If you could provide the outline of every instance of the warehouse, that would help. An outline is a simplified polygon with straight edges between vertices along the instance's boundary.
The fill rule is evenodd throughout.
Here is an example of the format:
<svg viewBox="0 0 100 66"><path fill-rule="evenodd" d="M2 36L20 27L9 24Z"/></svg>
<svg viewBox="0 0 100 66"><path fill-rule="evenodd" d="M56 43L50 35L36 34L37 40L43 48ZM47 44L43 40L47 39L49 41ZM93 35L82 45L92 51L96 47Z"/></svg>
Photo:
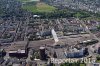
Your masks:
<svg viewBox="0 0 100 66"><path fill-rule="evenodd" d="M27 57L28 53L27 42L25 41L18 41L20 42L15 42L11 45L8 53L9 53L9 56L14 57Z"/></svg>

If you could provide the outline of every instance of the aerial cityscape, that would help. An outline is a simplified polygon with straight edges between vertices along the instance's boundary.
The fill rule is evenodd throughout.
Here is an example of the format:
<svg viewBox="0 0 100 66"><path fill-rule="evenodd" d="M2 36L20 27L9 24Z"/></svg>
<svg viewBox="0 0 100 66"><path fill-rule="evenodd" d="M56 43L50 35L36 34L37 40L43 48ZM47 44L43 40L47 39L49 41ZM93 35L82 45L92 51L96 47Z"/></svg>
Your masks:
<svg viewBox="0 0 100 66"><path fill-rule="evenodd" d="M100 0L0 0L0 66L100 66Z"/></svg>

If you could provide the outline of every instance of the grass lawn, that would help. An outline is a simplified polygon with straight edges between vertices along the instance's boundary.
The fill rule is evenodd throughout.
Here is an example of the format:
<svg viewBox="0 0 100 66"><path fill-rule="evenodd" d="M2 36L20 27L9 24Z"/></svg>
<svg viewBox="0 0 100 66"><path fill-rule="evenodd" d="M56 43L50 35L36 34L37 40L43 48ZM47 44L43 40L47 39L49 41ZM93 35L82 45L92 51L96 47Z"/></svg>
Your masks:
<svg viewBox="0 0 100 66"><path fill-rule="evenodd" d="M37 12L37 10L36 6L35 6L27 5L29 6L25 6L22 8L31 12Z"/></svg>
<svg viewBox="0 0 100 66"><path fill-rule="evenodd" d="M95 20L100 21L100 17L90 17L86 18L81 19L83 20Z"/></svg>
<svg viewBox="0 0 100 66"><path fill-rule="evenodd" d="M32 12L51 12L55 10L56 8L52 6L47 5L49 4L41 3L37 3L35 6L34 4L32 5L29 4L28 6L28 4L23 6L22 8Z"/></svg>
<svg viewBox="0 0 100 66"><path fill-rule="evenodd" d="M25 2L29 2L36 1L40 1L38 0L19 0L17 1Z"/></svg>
<svg viewBox="0 0 100 66"><path fill-rule="evenodd" d="M31 0L17 0L23 2L29 1Z"/></svg>
<svg viewBox="0 0 100 66"><path fill-rule="evenodd" d="M95 61L98 63L100 63L100 60Z"/></svg>
<svg viewBox="0 0 100 66"><path fill-rule="evenodd" d="M80 66L87 66L84 64L80 64Z"/></svg>
<svg viewBox="0 0 100 66"><path fill-rule="evenodd" d="M47 5L48 4L42 3L37 3L37 5L36 6L38 11L41 12L50 12L55 10L55 7Z"/></svg>

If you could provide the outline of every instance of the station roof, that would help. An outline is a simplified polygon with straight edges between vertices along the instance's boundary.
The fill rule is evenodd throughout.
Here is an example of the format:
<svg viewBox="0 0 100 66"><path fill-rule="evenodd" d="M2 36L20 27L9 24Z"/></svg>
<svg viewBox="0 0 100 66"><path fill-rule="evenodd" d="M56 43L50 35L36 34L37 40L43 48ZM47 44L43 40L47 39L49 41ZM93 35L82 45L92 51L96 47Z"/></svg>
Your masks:
<svg viewBox="0 0 100 66"><path fill-rule="evenodd" d="M27 45L27 42L25 41L18 41L20 42L16 42L12 43L8 50L8 51L12 53L13 52L24 53Z"/></svg>

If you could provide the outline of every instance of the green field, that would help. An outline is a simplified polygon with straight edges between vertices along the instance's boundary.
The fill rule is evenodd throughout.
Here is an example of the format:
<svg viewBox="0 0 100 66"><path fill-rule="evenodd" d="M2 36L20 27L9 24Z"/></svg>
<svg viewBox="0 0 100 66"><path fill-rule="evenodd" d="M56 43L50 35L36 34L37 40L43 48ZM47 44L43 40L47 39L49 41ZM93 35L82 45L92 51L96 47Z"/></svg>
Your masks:
<svg viewBox="0 0 100 66"><path fill-rule="evenodd" d="M32 5L32 2L31 5L29 4L23 6L22 8L31 12L51 12L55 10L56 8L52 6L47 5L49 4L41 3L37 3Z"/></svg>
<svg viewBox="0 0 100 66"><path fill-rule="evenodd" d="M31 0L17 0L23 2L27 2Z"/></svg>
<svg viewBox="0 0 100 66"><path fill-rule="evenodd" d="M47 5L48 4L43 3L39 3L35 6L37 7L37 11L42 12L50 12L55 10L55 7Z"/></svg>
<svg viewBox="0 0 100 66"><path fill-rule="evenodd" d="M29 2L36 1L40 1L38 0L19 0L17 1L25 2Z"/></svg>
<svg viewBox="0 0 100 66"><path fill-rule="evenodd" d="M100 17L89 17L85 18L82 18L82 20L93 20L100 21Z"/></svg>
<svg viewBox="0 0 100 66"><path fill-rule="evenodd" d="M84 64L80 64L80 66L87 66Z"/></svg>

